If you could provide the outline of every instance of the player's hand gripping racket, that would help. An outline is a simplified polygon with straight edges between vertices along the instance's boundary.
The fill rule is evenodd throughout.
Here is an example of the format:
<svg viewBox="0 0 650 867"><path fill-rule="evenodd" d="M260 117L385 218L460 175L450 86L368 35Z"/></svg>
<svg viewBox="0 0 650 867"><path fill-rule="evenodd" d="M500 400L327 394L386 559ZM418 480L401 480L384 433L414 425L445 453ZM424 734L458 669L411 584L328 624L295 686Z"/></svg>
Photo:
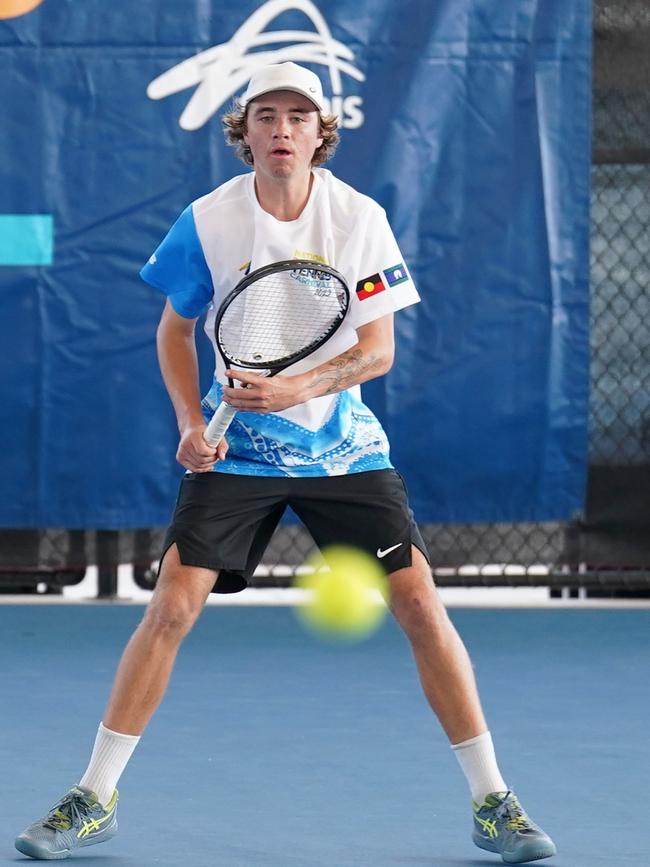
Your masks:
<svg viewBox="0 0 650 867"><path fill-rule="evenodd" d="M349 290L342 276L332 268L306 260L286 260L257 269L242 279L223 301L216 315L215 326L216 345L226 365L261 371L271 376L313 353L333 335L342 323L349 305ZM204 433L208 445L217 446L238 410L221 401Z"/></svg>

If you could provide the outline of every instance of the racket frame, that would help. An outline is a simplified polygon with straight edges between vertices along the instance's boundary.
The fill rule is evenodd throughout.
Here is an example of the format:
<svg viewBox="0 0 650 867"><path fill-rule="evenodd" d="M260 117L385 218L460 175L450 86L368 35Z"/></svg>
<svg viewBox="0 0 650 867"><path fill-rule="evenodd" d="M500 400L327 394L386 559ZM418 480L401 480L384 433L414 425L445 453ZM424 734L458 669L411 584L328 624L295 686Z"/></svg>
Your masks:
<svg viewBox="0 0 650 867"><path fill-rule="evenodd" d="M246 275L228 295L222 301L216 315L214 327L215 339L216 344L226 366L237 363L226 355L222 349L219 340L219 327L225 313L232 301L253 283L257 281L280 271L309 270L330 275L338 281L345 290L346 303L345 308L326 336L314 341L305 348L281 359L281 363L270 365L266 361L262 362L247 361L243 369L257 370L261 369L273 371L272 375L303 359L329 340L340 327L350 306L350 298L349 289L346 282L340 273L328 266L308 260L284 260L264 266Z"/></svg>
<svg viewBox="0 0 650 867"><path fill-rule="evenodd" d="M312 260L292 259L278 261L254 270L243 278L223 299L216 314L214 326L215 342L218 350L227 368L233 365L245 370L268 370L267 376L271 377L308 356L327 342L336 332L343 322L350 306L350 295L349 288L345 280L339 272L327 265L316 263ZM225 313L232 301L254 282L281 271L292 271L308 270L331 275L339 282L345 293L345 307L326 335L312 342L308 346L281 359L279 363L269 365L268 361L258 362L250 361L244 366L228 357L223 350L219 340L219 327ZM238 410L222 401L216 410L204 433L204 438L209 445L216 446L225 433ZM228 377L229 386L234 386L232 378Z"/></svg>

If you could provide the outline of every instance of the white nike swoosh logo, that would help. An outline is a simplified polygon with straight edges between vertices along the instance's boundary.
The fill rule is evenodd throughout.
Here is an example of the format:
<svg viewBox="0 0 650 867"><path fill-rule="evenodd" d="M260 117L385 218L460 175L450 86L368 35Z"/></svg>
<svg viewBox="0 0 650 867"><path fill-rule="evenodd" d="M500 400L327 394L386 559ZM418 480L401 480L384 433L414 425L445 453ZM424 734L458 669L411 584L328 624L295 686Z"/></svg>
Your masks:
<svg viewBox="0 0 650 867"><path fill-rule="evenodd" d="M397 544L384 550L380 548L377 549L376 556L380 559L386 556L386 555L400 547L404 543L397 543Z"/></svg>

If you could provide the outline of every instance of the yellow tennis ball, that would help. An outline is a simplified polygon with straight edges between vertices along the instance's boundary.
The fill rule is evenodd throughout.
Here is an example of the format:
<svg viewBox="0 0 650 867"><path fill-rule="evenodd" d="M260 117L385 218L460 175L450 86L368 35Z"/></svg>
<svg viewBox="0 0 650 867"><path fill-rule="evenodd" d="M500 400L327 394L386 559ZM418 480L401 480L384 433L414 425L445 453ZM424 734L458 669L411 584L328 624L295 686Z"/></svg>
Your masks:
<svg viewBox="0 0 650 867"><path fill-rule="evenodd" d="M298 577L294 586L311 591L308 601L296 608L296 615L302 624L319 635L334 639L352 641L367 637L377 629L385 618L387 609L385 603L388 593L388 584L383 569L372 556L356 548L345 546L331 546L322 552L329 570L323 569L319 557L311 558L308 564L314 571Z"/></svg>

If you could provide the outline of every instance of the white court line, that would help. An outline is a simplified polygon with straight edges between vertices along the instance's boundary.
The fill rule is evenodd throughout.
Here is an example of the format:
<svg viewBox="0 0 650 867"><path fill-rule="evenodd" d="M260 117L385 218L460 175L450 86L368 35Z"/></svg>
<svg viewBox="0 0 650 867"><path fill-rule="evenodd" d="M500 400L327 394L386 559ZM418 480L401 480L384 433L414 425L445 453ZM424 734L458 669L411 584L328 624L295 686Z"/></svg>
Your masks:
<svg viewBox="0 0 650 867"><path fill-rule="evenodd" d="M439 590L443 603L450 608L544 608L553 609L566 608L585 609L589 608L606 609L650 609L650 599L629 599L551 598L549 588L545 587L444 587ZM62 595L30 594L22 595L0 594L0 605L23 604L111 604L142 605L147 603L151 596L151 592L138 587L133 579L132 566L126 564L118 566L118 598L109 600L97 600L97 567L90 566L83 581L76 585L64 587ZM207 604L226 606L291 606L303 603L308 597L308 591L291 588L248 588L240 593L223 595L211 594Z"/></svg>

